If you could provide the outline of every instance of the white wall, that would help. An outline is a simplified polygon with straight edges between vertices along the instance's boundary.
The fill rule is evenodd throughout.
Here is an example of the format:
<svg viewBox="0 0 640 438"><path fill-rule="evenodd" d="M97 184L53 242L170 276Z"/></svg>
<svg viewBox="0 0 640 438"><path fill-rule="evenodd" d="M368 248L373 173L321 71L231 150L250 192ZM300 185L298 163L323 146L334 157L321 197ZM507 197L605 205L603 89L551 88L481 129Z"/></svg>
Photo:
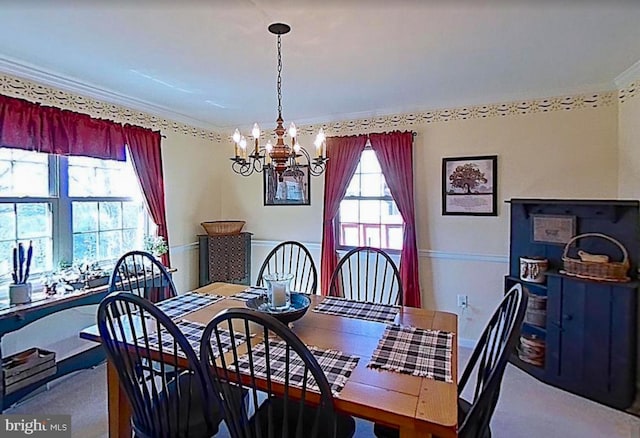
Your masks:
<svg viewBox="0 0 640 438"><path fill-rule="evenodd" d="M618 196L617 106L616 102L596 108L585 107L564 111L542 112L413 125L406 128L416 132L414 161L418 246L420 250L420 272L423 306L457 313L456 294L469 295L469 307L460 318L460 338L476 339L503 292L503 278L508 272L507 258L509 246L509 208L503 201L514 197L549 198L614 198ZM312 199L311 206L263 206L262 175L242 177L222 168L222 188L223 218L247 220L246 230L254 233L254 240L263 241L299 240L313 245L312 253L319 268L319 246L321 239L323 199L323 177L313 178L311 183ZM498 154L498 217L467 217L445 216L441 215L441 165L443 157L486 155ZM257 274L262 260L270 248L268 243L260 242L253 249L253 277ZM224 156L231 155L231 145L227 145ZM302 144L311 144L309 140L302 138Z"/></svg>
<svg viewBox="0 0 640 438"><path fill-rule="evenodd" d="M502 201L513 197L598 198L638 197L637 170L640 164L637 129L638 101L622 110L618 121L618 104L616 98L596 108L589 105L573 105L570 110L534 111L524 115L514 112L464 120L434 119L432 123L419 123L408 118L406 124L392 128L415 130L415 189L422 300L424 307L457 312L455 294L463 293L469 296L470 307L460 319L460 338L476 339L502 293L503 276L507 273L509 209ZM163 154L167 212L172 264L178 270L174 277L180 291L194 289L198 283L198 267L196 235L203 232L199 223L206 220L239 219L248 221L245 230L254 233L252 271L254 279L264 257L275 242L292 239L308 243L319 268L324 177L312 177L310 206L263 206L263 186L261 173L245 178L232 173L228 159L233 149L230 143L213 141L187 132L164 129ZM441 215L441 161L444 157L498 154L498 217L458 217ZM95 309L87 308L64 312L49 319L44 319L5 339L3 345L6 355L24 346L58 344L61 339L75 338L79 329L93 321ZM360 132L378 132L388 130L371 124ZM332 135L349 134L351 130L335 128ZM302 135L299 141L310 146L313 140ZM618 125L620 121L620 157L618 151ZM330 126L349 126L349 122Z"/></svg>

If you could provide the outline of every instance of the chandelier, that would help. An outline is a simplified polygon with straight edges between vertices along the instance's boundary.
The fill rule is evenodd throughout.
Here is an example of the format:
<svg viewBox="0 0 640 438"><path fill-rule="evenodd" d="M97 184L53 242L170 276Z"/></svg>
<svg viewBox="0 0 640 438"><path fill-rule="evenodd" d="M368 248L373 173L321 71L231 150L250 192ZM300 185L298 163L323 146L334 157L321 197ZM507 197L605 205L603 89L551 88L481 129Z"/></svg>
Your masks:
<svg viewBox="0 0 640 438"><path fill-rule="evenodd" d="M288 134L291 140L291 145L285 144L284 136L286 131L283 125L282 110L281 73L282 69L281 48L281 35L287 34L291 29L289 25L282 23L273 23L267 28L271 33L277 35L277 86L278 112L277 125L275 129L276 143L272 144L270 139L263 147L258 143L261 132L257 123L254 124L251 133L254 140L253 150L248 152L248 141L237 128L232 137L235 144L235 156L231 158L233 171L243 176L248 176L256 172L270 171L273 169L278 176L278 180L282 183L284 173L291 174L297 174L301 171L300 167L308 167L309 174L317 176L324 172L327 161L325 135L321 127L316 137L314 143L316 150L313 158L297 140L297 128L292 122L288 130Z"/></svg>

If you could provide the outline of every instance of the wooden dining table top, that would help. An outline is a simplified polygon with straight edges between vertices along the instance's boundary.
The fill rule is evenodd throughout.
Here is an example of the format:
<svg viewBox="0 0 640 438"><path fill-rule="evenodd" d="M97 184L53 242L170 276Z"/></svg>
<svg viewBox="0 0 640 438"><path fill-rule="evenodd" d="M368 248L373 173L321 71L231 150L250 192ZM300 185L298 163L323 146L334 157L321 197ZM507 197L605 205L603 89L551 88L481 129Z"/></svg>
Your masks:
<svg viewBox="0 0 640 438"><path fill-rule="evenodd" d="M292 323L291 329L306 345L326 349L339 350L346 354L359 356L360 360L335 400L335 407L340 412L380 423L399 427L402 436L427 436L433 434L443 438L457 436L457 314L410 307L401 307L394 323L433 330L441 330L454 333L452 348L451 367L452 383L390 371L368 368L367 365L385 330L386 324L382 323L321 313L311 310L323 300L322 296L312 295L310 308L302 318ZM228 308L246 307L246 302L237 299L227 298L183 316L181 319L206 324L218 313ZM220 295L228 297L244 290L248 286L223 283L213 283L195 290L194 292ZM80 336L85 339L101 342L96 325L82 331ZM109 387L110 398L114 396L111 392L120 390Z"/></svg>

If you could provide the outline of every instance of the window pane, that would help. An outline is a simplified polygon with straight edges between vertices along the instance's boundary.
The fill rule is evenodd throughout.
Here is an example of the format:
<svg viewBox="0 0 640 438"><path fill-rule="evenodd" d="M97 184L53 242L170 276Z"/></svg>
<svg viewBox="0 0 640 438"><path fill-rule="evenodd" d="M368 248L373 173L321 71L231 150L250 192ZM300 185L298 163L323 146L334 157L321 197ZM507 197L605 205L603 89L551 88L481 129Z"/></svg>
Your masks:
<svg viewBox="0 0 640 438"><path fill-rule="evenodd" d="M92 262L97 260L96 254L97 244L97 233L81 233L73 235L73 263L86 262Z"/></svg>
<svg viewBox="0 0 640 438"><path fill-rule="evenodd" d="M1 153L0 156L0 196L34 196L45 197L49 196L49 184L48 155L41 153L16 149L0 148Z"/></svg>
<svg viewBox="0 0 640 438"><path fill-rule="evenodd" d="M85 157L69 157L69 196L74 197L85 197L89 196L100 197L134 197L141 200L141 195L135 173L130 161L122 162L111 160L103 160Z"/></svg>
<svg viewBox="0 0 640 438"><path fill-rule="evenodd" d="M362 246L359 237L359 225L343 225L342 230L342 234L343 238L340 244L347 246Z"/></svg>
<svg viewBox="0 0 640 438"><path fill-rule="evenodd" d="M403 220L401 215L394 201L382 201L381 206L381 223L390 224L403 224Z"/></svg>
<svg viewBox="0 0 640 438"><path fill-rule="evenodd" d="M118 230L118 231L99 232L98 254L99 260L115 259L122 255L124 251L122 251L122 232Z"/></svg>
<svg viewBox="0 0 640 438"><path fill-rule="evenodd" d="M403 242L403 227L387 227L387 247L391 249L396 249L401 250Z"/></svg>
<svg viewBox="0 0 640 438"><path fill-rule="evenodd" d="M365 223L380 224L380 209L381 201L375 200L370 201L368 200L360 201L360 222Z"/></svg>
<svg viewBox="0 0 640 438"><path fill-rule="evenodd" d="M0 158L0 196L8 196L12 195L13 180L12 171L12 165L10 161L5 161ZM0 147L0 152L2 149Z"/></svg>
<svg viewBox="0 0 640 438"><path fill-rule="evenodd" d="M381 169L375 153L372 149L365 149L361 155L360 166L362 173L381 173Z"/></svg>
<svg viewBox="0 0 640 438"><path fill-rule="evenodd" d="M359 222L359 207L360 201L356 200L343 200L340 205L340 210L339 208L340 216L340 222L352 222L356 223Z"/></svg>
<svg viewBox="0 0 640 438"><path fill-rule="evenodd" d="M382 174L364 174L361 176L362 180L362 196L370 196L377 197L383 195L382 188Z"/></svg>
<svg viewBox="0 0 640 438"><path fill-rule="evenodd" d="M53 270L53 240L50 236L37 239L32 239L33 251L32 262L30 272L34 274ZM22 241L25 248L28 248L29 242L27 241Z"/></svg>
<svg viewBox="0 0 640 438"><path fill-rule="evenodd" d="M13 271L12 258L12 252L15 247L15 241L11 240L12 241L0 241L0 253L3 257L0 257L0 278L7 276L6 277L8 281L11 278L10 275Z"/></svg>
<svg viewBox="0 0 640 438"><path fill-rule="evenodd" d="M110 201L101 202L75 201L73 203L73 251L74 263L88 261L88 262L109 260L117 258L128 250L143 249L143 237L145 233L145 208L141 202L128 202Z"/></svg>
<svg viewBox="0 0 640 438"><path fill-rule="evenodd" d="M52 216L49 203L6 203L0 205L0 276L9 281L13 266L12 250L22 243L25 248L25 255L31 241L34 250L29 274L44 272L52 269L53 259Z"/></svg>
<svg viewBox="0 0 640 438"><path fill-rule="evenodd" d="M380 248L381 246L380 229L380 225L364 225L364 245L369 246Z"/></svg>
<svg viewBox="0 0 640 438"><path fill-rule="evenodd" d="M9 240L15 240L16 236L16 224L14 206L16 204L10 203L12 204L0 204L0 241ZM1 252L0 252L0 254L6 254Z"/></svg>
<svg viewBox="0 0 640 438"><path fill-rule="evenodd" d="M16 205L18 219L17 230L17 235L18 239L31 239L39 237L52 237L51 226L51 215L48 203L25 203Z"/></svg>
<svg viewBox="0 0 640 438"><path fill-rule="evenodd" d="M79 232L96 231L98 230L98 202L84 202L74 201L72 204L72 210L73 232L75 233Z"/></svg>
<svg viewBox="0 0 640 438"><path fill-rule="evenodd" d="M48 164L37 163L15 162L13 168L13 194L23 196L41 196L45 197L49 195L48 170Z"/></svg>
<svg viewBox="0 0 640 438"><path fill-rule="evenodd" d="M350 182L346 192L346 196L360 196L360 176L357 172L352 178Z"/></svg>
<svg viewBox="0 0 640 438"><path fill-rule="evenodd" d="M16 149L6 148L5 150L8 152L7 157L12 157L8 159L16 161L48 164L48 154L44 153L26 150L20 149Z"/></svg>
<svg viewBox="0 0 640 438"><path fill-rule="evenodd" d="M122 223L123 228L142 228L143 224L144 216L144 209L143 204L135 202L124 202L122 205L123 222Z"/></svg>
<svg viewBox="0 0 640 438"><path fill-rule="evenodd" d="M119 202L100 202L99 205L99 226L100 230L113 230L122 228L122 204Z"/></svg>
<svg viewBox="0 0 640 438"><path fill-rule="evenodd" d="M68 172L69 178L69 196L88 196L93 194L93 188L96 183L93 179L94 174L93 169L89 168L73 166L69 166Z"/></svg>
<svg viewBox="0 0 640 438"><path fill-rule="evenodd" d="M121 252L123 253L131 250L143 248L143 234L141 229L124 229L123 232L123 239ZM123 254L119 254L119 256Z"/></svg>

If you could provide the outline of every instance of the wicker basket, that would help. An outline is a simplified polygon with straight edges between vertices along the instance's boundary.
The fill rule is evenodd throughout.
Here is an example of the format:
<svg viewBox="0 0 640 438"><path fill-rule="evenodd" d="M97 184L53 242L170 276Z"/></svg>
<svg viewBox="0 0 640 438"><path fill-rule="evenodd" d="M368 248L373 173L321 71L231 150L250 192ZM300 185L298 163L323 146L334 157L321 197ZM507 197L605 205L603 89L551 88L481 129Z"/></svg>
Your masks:
<svg viewBox="0 0 640 438"><path fill-rule="evenodd" d="M546 309L538 310L531 309L527 309L525 316L525 321L526 323L540 327L546 327Z"/></svg>
<svg viewBox="0 0 640 438"><path fill-rule="evenodd" d="M561 272L567 275L587 279L618 282L625 282L631 280L627 275L630 265L626 248L620 242L613 238L604 234L598 233L587 233L574 236L565 246L562 258L564 265L564 270ZM610 241L619 247L622 253L623 259L619 262L605 262L583 261L579 259L569 257L567 254L570 247L576 240L588 237L596 237L605 239Z"/></svg>
<svg viewBox="0 0 640 438"><path fill-rule="evenodd" d="M240 233L245 224L245 221L210 221L208 222L202 222L201 224L206 231L209 236L236 235Z"/></svg>
<svg viewBox="0 0 640 438"><path fill-rule="evenodd" d="M517 348L518 356L521 360L539 367L543 366L545 361L545 353L546 347L545 342L534 335L522 335L520 338L520 342Z"/></svg>

